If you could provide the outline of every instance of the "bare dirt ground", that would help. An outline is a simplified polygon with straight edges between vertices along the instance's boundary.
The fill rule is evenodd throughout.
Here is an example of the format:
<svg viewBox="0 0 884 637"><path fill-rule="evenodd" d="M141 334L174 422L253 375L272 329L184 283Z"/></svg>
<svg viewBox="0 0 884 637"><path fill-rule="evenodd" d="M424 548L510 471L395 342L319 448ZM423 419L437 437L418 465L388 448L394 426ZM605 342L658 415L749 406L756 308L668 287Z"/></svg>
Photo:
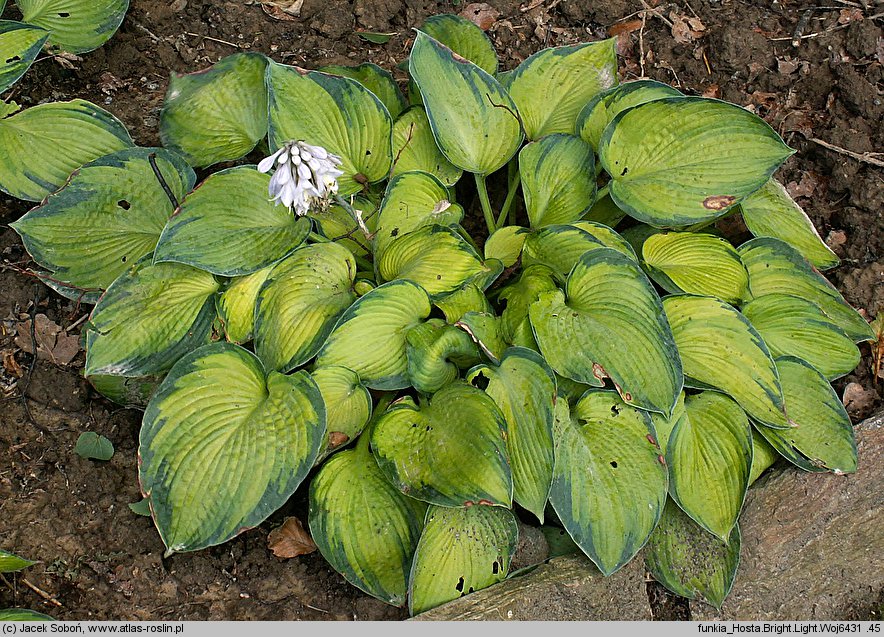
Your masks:
<svg viewBox="0 0 884 637"><path fill-rule="evenodd" d="M140 413L121 409L99 397L81 377L83 353L65 365L65 353L89 309L63 299L25 273L31 262L14 232L5 226L28 210L26 203L0 197L0 326L0 546L41 562L26 573L0 581L0 606L26 606L65 619L402 619L405 614L353 589L316 554L290 560L275 558L267 548L267 533L289 515L305 516L305 489L265 524L220 547L161 560L163 546L149 519L132 514L127 505L139 500L135 460ZM491 0L490 35L506 70L543 47L618 36L622 80L645 76L674 84L686 93L719 97L756 110L798 151L776 175L806 210L843 263L828 275L851 303L871 318L884 310L884 154L884 138L882 6L862 0L803 1L719 0L608 0ZM418 0L304 0L297 18L284 22L265 13L259 1L189 0L135 0L120 30L106 46L66 65L50 58L39 61L9 95L23 106L78 97L93 101L120 117L140 145L158 145L157 120L170 73L198 70L237 50L261 51L280 61L307 67L372 61L404 78L395 66L407 57L415 28L430 14L476 11L465 3ZM839 392L851 382L848 409L857 421L882 405L882 383L872 384L870 345L864 344L862 365L837 385ZM72 453L75 441L83 430L97 431L114 441L117 452L107 464L87 461ZM42 313L65 332L47 336L46 355L35 360L27 351L31 334L19 323ZM687 606L652 585L648 591L657 618L687 618ZM385 45L370 44L357 36L357 30L396 33ZM15 7L7 7L3 18L17 18Z"/></svg>

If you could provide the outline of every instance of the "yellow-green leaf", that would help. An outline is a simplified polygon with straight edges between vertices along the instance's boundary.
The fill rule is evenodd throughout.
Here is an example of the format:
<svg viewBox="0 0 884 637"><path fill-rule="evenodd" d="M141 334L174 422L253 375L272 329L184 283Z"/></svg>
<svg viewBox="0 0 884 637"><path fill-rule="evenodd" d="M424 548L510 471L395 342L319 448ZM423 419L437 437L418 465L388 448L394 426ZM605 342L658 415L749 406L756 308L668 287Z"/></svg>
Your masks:
<svg viewBox="0 0 884 637"><path fill-rule="evenodd" d="M409 612L414 615L489 586L506 578L518 540L518 526L512 511L496 507L474 506L462 508L450 508L431 506L427 512L425 526L418 543L409 579Z"/></svg>
<svg viewBox="0 0 884 637"><path fill-rule="evenodd" d="M356 263L351 253L344 247L330 243L320 243L301 247L274 268L259 292L255 309L255 351L267 369L287 372L308 362L322 347L335 325L337 320L356 298L352 288L356 273Z"/></svg>
<svg viewBox="0 0 884 637"><path fill-rule="evenodd" d="M499 259L506 267L510 267L516 263L521 255L524 244L529 232L527 229L517 226L505 226L496 230L489 236L484 245L484 254L486 259L495 258Z"/></svg>
<svg viewBox="0 0 884 637"><path fill-rule="evenodd" d="M648 413L625 405L614 392L594 391L587 393L571 411L566 400L557 401L554 433L556 448L556 459L550 501L568 533L605 575L609 575L631 560L646 542L662 513L666 499L667 485L666 467L654 438L654 430Z"/></svg>
<svg viewBox="0 0 884 637"><path fill-rule="evenodd" d="M525 241L522 251L522 264L526 267L537 264L546 266L554 271L560 280L564 280L572 270L582 256L588 251L605 247L603 242L585 230L569 223L545 227L528 235Z"/></svg>
<svg viewBox="0 0 884 637"><path fill-rule="evenodd" d="M564 291L544 292L529 310L531 324L541 352L554 370L563 376L594 386L602 386L605 378L610 378L627 404L669 415L682 388L682 367L673 337L659 298L637 263L611 248L600 248L583 254L568 277Z"/></svg>
<svg viewBox="0 0 884 637"><path fill-rule="evenodd" d="M737 303L745 296L748 284L748 275L737 252L726 240L708 234L684 232L667 232L652 235L645 240L642 246L643 259L652 278L667 291L675 293L684 292L691 294L716 297L731 303Z"/></svg>
<svg viewBox="0 0 884 637"><path fill-rule="evenodd" d="M406 351L408 363L408 375L412 385L417 390L426 394L432 394L458 378L460 368L466 368L479 361L479 354L476 346L466 332L439 319L431 319L412 328L406 333Z"/></svg>
<svg viewBox="0 0 884 637"><path fill-rule="evenodd" d="M315 383L305 371L286 376L272 371L266 374L257 357L236 345L220 342L196 350L176 363L147 407L140 435L139 456L139 478L143 495L151 499L152 516L169 553L196 550L222 543L258 524L285 503L306 476L325 442L326 418L323 400Z"/></svg>
<svg viewBox="0 0 884 637"><path fill-rule="evenodd" d="M14 197L31 201L40 201L63 185L74 170L102 156L132 146L132 140L123 124L108 112L87 101L76 99L69 102L52 102L35 106L0 120L0 148L4 149L0 157L0 190Z"/></svg>
<svg viewBox="0 0 884 637"><path fill-rule="evenodd" d="M460 178L463 171L450 163L437 146L426 112L422 106L418 105L403 112L393 125L393 149L394 157L393 176L412 171L423 171L434 175L447 187L453 186Z"/></svg>
<svg viewBox="0 0 884 637"><path fill-rule="evenodd" d="M259 292L274 266L268 266L249 275L234 278L218 298L217 303L218 316L222 324L227 341L239 344L245 343L253 338L255 315L255 308Z"/></svg>
<svg viewBox="0 0 884 637"><path fill-rule="evenodd" d="M0 20L0 77L0 94L10 87L24 75L33 63L50 34L43 28L13 21Z"/></svg>
<svg viewBox="0 0 884 637"><path fill-rule="evenodd" d="M398 401L377 421L372 434L371 444L380 467L389 480L408 496L439 506L454 507L483 504L511 506L513 485L506 444L507 426L503 415L492 399L482 391L462 381L454 381L418 405L409 396Z"/></svg>
<svg viewBox="0 0 884 637"><path fill-rule="evenodd" d="M426 292L419 286L407 280L397 280L380 286L368 292L353 304L340 319L317 357L316 367L335 365L346 367L357 373L364 384L369 388L384 390L403 389L411 385L407 375L406 334L408 330L421 322L430 314L431 306Z"/></svg>
<svg viewBox="0 0 884 637"><path fill-rule="evenodd" d="M522 130L515 104L501 85L488 73L428 35L418 31L409 60L410 74L419 87L434 136L440 149L452 164L467 171L484 175L493 172L505 164L517 151L523 139Z"/></svg>
<svg viewBox="0 0 884 637"><path fill-rule="evenodd" d="M9 573L19 571L36 563L35 561L31 561L20 557L12 553L6 551L0 550L0 573Z"/></svg>
<svg viewBox="0 0 884 637"><path fill-rule="evenodd" d="M234 53L207 69L188 74L172 73L160 118L160 135L164 146L182 155L194 166L206 166L223 161L235 160L249 153L267 133L268 120L267 91L263 80L268 59L261 53Z"/></svg>
<svg viewBox="0 0 884 637"><path fill-rule="evenodd" d="M797 426L786 430L773 429L756 424L757 429L776 450L789 461L806 471L819 472L830 471L837 474L854 473L857 467L857 451L854 431L846 411L838 396L825 377L806 362L796 358L787 356L776 359L789 417Z"/></svg>
<svg viewBox="0 0 884 637"><path fill-rule="evenodd" d="M319 68L319 72L347 77L357 81L374 94L384 105L394 120L407 106L407 101L389 71L382 68L372 63L365 63L355 66L329 65Z"/></svg>
<svg viewBox="0 0 884 637"><path fill-rule="evenodd" d="M743 307L742 312L761 335L774 357L789 355L805 360L830 380L843 376L856 368L860 361L860 351L851 338L815 304L798 297L784 294L767 294L751 301Z"/></svg>
<svg viewBox="0 0 884 637"><path fill-rule="evenodd" d="M609 192L614 202L634 218L658 227L685 226L718 218L743 199L766 183L770 176L793 152L764 120L736 105L699 97L672 97L644 103L619 113L604 131L598 149L601 165L611 177Z"/></svg>
<svg viewBox="0 0 884 637"><path fill-rule="evenodd" d="M320 391L326 407L328 442L319 460L333 451L357 438L368 423L372 413L372 399L370 393L362 384L357 374L347 368L336 366L317 368L311 373Z"/></svg>
<svg viewBox="0 0 884 637"><path fill-rule="evenodd" d="M578 137L562 134L552 134L526 145L519 154L519 168L527 213L532 229L555 224L565 224L580 219L593 203L596 192L596 183L594 175L594 154L592 148Z"/></svg>
<svg viewBox="0 0 884 637"><path fill-rule="evenodd" d="M615 45L616 37L601 41L565 46L546 48L525 59L508 79L508 90L520 113L528 140L534 140L553 133L573 133L578 114L581 108L598 93L618 84Z"/></svg>
<svg viewBox="0 0 884 637"><path fill-rule="evenodd" d="M515 501L535 515L542 524L552 480L554 456L552 432L556 399L556 382L555 375L540 355L526 348L509 348L503 355L498 365L479 365L469 371L466 380L487 393L499 407L507 422L507 441L512 469Z"/></svg>
<svg viewBox="0 0 884 637"><path fill-rule="evenodd" d="M50 32L49 43L70 53L79 54L94 50L109 40L120 26L129 7L129 0L16 0L17 5L22 14L24 22L44 28Z"/></svg>
<svg viewBox="0 0 884 637"><path fill-rule="evenodd" d="M791 197L783 186L777 181L771 178L764 186L744 200L740 205L744 222L755 237L765 236L780 239L788 243L815 266L823 270L837 266L840 261L833 251L822 241L813 224L804 211Z"/></svg>
<svg viewBox="0 0 884 637"><path fill-rule="evenodd" d="M460 16L452 14L439 14L426 19L419 30L445 45L458 55L470 61L481 68L490 75L496 74L498 65L497 55L490 39L479 27L469 20Z"/></svg>
<svg viewBox="0 0 884 637"><path fill-rule="evenodd" d="M240 166L212 174L182 202L178 211L169 221L159 240L154 257L155 262L174 262L187 264L223 276L240 276L250 274L282 259L298 247L307 237L311 228L309 219L297 217L285 206L277 205L268 197L269 176L258 172L254 166Z"/></svg>
<svg viewBox="0 0 884 637"><path fill-rule="evenodd" d="M709 297L680 295L665 298L663 304L681 359L687 384L694 387L719 389L734 398L747 414L755 420L779 428L790 427L783 410L783 396L776 368L768 348L756 330L746 318L725 302Z"/></svg>
<svg viewBox="0 0 884 637"><path fill-rule="evenodd" d="M334 204L325 209L314 209L307 214L315 223L317 232L350 250L354 255L362 257L368 256L371 252L372 241L365 236L364 232L350 213L338 204ZM370 234L375 232L378 218L376 204L363 197L353 197L349 203L354 210L362 213L362 219Z"/></svg>

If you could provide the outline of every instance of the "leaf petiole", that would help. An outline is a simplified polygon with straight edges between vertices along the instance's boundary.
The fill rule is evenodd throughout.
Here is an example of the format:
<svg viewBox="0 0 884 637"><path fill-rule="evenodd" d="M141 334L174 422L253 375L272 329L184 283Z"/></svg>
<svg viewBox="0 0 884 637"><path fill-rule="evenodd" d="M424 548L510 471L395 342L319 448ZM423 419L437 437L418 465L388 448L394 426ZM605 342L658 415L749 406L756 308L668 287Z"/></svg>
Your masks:
<svg viewBox="0 0 884 637"><path fill-rule="evenodd" d="M485 222L490 236L496 229L496 226L488 194L485 180L485 176L477 173L473 173L483 211Z"/></svg>

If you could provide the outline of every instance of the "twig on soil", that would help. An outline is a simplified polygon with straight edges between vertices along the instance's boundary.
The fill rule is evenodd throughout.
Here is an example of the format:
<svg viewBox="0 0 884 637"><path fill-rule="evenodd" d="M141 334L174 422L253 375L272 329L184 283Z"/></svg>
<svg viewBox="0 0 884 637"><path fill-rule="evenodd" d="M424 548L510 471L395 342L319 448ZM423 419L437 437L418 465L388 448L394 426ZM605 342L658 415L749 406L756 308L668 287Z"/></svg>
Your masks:
<svg viewBox="0 0 884 637"><path fill-rule="evenodd" d="M645 56L643 35L646 24L647 13L643 12L641 16L642 22L639 32L640 60L640 69L641 77L645 77Z"/></svg>
<svg viewBox="0 0 884 637"><path fill-rule="evenodd" d="M829 143L823 140L813 137L807 137L808 141L813 142L825 148L852 158L858 161L884 168L884 160L874 157L884 155L884 153L874 153L870 152L864 153L858 153Z"/></svg>
<svg viewBox="0 0 884 637"><path fill-rule="evenodd" d="M143 25L130 17L129 22L138 30L144 33L149 36L154 43L158 43L162 41L159 37L152 32Z"/></svg>
<svg viewBox="0 0 884 637"><path fill-rule="evenodd" d="M312 605L302 602L301 602L304 606L311 609L322 613L326 614L330 613L327 610L312 606Z"/></svg>
<svg viewBox="0 0 884 637"><path fill-rule="evenodd" d="M801 35L796 39L795 35L788 37L769 38L769 41L789 41L793 43L793 46L797 46L794 41L799 40L810 39L829 34L835 31L846 28L852 23L834 25L822 31ZM867 20L875 20L884 17L884 13L880 13L864 18Z"/></svg>
<svg viewBox="0 0 884 637"><path fill-rule="evenodd" d="M657 17L667 25L670 29L674 26L673 22L664 16L659 8L655 8L650 6L645 0L640 0L642 5L645 9L645 12L653 15Z"/></svg>
<svg viewBox="0 0 884 637"><path fill-rule="evenodd" d="M197 37L201 38L229 46L239 49L243 48L241 45L228 41L206 35L196 33L188 32L184 32L185 35L193 37Z"/></svg>
<svg viewBox="0 0 884 637"><path fill-rule="evenodd" d="M48 430L34 420L28 402L27 393L30 387L34 370L36 364L38 347L36 339L36 333L35 329L38 295L38 288L34 285L34 296L30 313L30 331L31 347L33 354L31 359L23 386L20 390L20 396L22 405L29 423L43 433L48 434Z"/></svg>
<svg viewBox="0 0 884 637"><path fill-rule="evenodd" d="M84 314L78 319L73 323L64 329L64 332L67 333L74 329L82 323L88 318L89 314Z"/></svg>
<svg viewBox="0 0 884 637"><path fill-rule="evenodd" d="M810 8L805 11L800 18L793 33L791 41L792 46L795 47L799 46L804 31L814 12L814 8Z"/></svg>
<svg viewBox="0 0 884 637"><path fill-rule="evenodd" d="M47 601L54 605L58 607L63 607L63 604L50 594L44 591L36 586L24 577L23 576L20 580L22 583L40 596Z"/></svg>

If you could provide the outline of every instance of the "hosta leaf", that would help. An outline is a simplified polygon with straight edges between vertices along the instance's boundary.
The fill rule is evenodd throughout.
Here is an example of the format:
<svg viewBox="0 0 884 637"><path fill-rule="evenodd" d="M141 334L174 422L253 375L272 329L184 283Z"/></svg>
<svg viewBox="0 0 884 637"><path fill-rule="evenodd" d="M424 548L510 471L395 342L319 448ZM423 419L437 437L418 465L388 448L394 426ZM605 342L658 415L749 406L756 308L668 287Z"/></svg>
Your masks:
<svg viewBox="0 0 884 637"><path fill-rule="evenodd" d="M758 430L779 453L795 465L807 471L819 472L831 471L837 474L856 472L857 456L855 434L846 410L826 378L806 362L793 357L776 358L789 418L798 426L787 430L779 430L757 425Z"/></svg>
<svg viewBox="0 0 884 637"><path fill-rule="evenodd" d="M166 371L182 356L208 341L215 316L214 297L220 286L211 274L180 264L144 264L121 275L108 289L91 314L86 333L86 355L85 375L146 376Z"/></svg>
<svg viewBox="0 0 884 637"><path fill-rule="evenodd" d="M454 324L469 312L476 312L493 313L493 308L484 293L476 284L471 282L452 293L435 301L434 304L443 311L447 323Z"/></svg>
<svg viewBox="0 0 884 637"><path fill-rule="evenodd" d="M530 230L517 226L505 226L496 230L489 236L484 245L484 254L486 259L497 258L508 268L517 262L521 254L526 239Z"/></svg>
<svg viewBox="0 0 884 637"><path fill-rule="evenodd" d="M97 392L115 403L128 408L144 410L153 394L163 379L163 375L158 375L142 377L129 377L110 375L93 375L86 378Z"/></svg>
<svg viewBox="0 0 884 637"><path fill-rule="evenodd" d="M259 292L274 266L268 266L249 275L233 279L221 295L217 296L217 307L218 315L222 323L225 335L228 341L241 344L252 339L254 330L256 304Z"/></svg>
<svg viewBox="0 0 884 637"><path fill-rule="evenodd" d="M419 30L433 38L449 48L455 53L476 65L492 76L497 72L498 60L496 52L492 43L486 34L479 27L469 20L457 15L449 14L440 14L428 18L422 25Z"/></svg>
<svg viewBox="0 0 884 637"><path fill-rule="evenodd" d="M522 250L522 264L527 267L536 264L544 265L552 269L558 276L560 280L564 280L583 255L588 251L605 247L603 242L581 228L568 224L547 226L528 235Z"/></svg>
<svg viewBox="0 0 884 637"><path fill-rule="evenodd" d="M184 199L178 211L169 221L160 238L154 257L155 262L171 262L184 263L223 276L238 276L250 274L284 258L300 245L311 231L310 219L296 217L285 206L277 205L269 199L267 193L270 177L257 171L253 166L241 166L211 174L200 186Z"/></svg>
<svg viewBox="0 0 884 637"><path fill-rule="evenodd" d="M79 288L107 288L115 279L143 257L153 252L161 233L174 209L150 167L149 158L153 154L158 169L174 195L179 199L192 189L196 178L192 169L177 156L162 149L128 148L102 157L76 170L66 186L11 225L20 234L27 249L37 263L51 271L53 278Z"/></svg>
<svg viewBox="0 0 884 637"><path fill-rule="evenodd" d="M23 569L35 564L36 562L22 558L12 553L6 551L0 550L0 573L6 573L15 572Z"/></svg>
<svg viewBox="0 0 884 637"><path fill-rule="evenodd" d="M655 580L674 593L688 599L700 599L720 609L734 581L739 562L741 541L739 527L735 525L726 543L709 534L692 520L671 500L668 500L659 524L650 538L645 556L645 563Z"/></svg>
<svg viewBox="0 0 884 637"><path fill-rule="evenodd" d="M73 54L84 53L98 48L112 37L122 22L129 7L129 0L15 0L22 14L24 22L38 26L50 31L49 43Z"/></svg>
<svg viewBox="0 0 884 637"><path fill-rule="evenodd" d="M557 291L553 270L543 265L526 266L517 281L504 287L499 294L499 300L504 306L501 316L501 335L506 342L513 343L516 335L525 331L532 332L529 320L529 308L543 293Z"/></svg>
<svg viewBox="0 0 884 637"><path fill-rule="evenodd" d="M271 151L291 140L302 140L322 147L341 158L344 175L338 179L340 196L345 196L358 192L367 184L379 181L387 177L392 161L392 119L385 106L375 95L356 80L283 65L271 62L267 67L266 78L269 89L269 132L268 141Z"/></svg>
<svg viewBox="0 0 884 637"><path fill-rule="evenodd" d="M147 407L141 429L139 451L139 477L143 495L150 498L154 521L169 552L191 551L222 543L258 524L285 503L306 476L325 442L326 422L324 403L315 382L305 371L287 376L271 371L267 374L256 356L236 345L220 342L200 348L181 359L170 372Z"/></svg>
<svg viewBox="0 0 884 637"><path fill-rule="evenodd" d="M807 361L830 380L843 376L856 368L860 361L860 351L851 338L816 305L799 297L782 294L767 294L751 301L743 307L742 312L763 338L773 356L791 355Z"/></svg>
<svg viewBox="0 0 884 637"><path fill-rule="evenodd" d="M371 249L371 242L365 235L352 215L340 205L334 204L323 210L314 210L307 214L316 223L317 231L327 238L331 239L350 250L353 254L361 257L370 255ZM362 218L370 233L375 233L377 221L376 206L372 201L362 197L353 197L350 203L353 209L362 213Z"/></svg>
<svg viewBox="0 0 884 637"><path fill-rule="evenodd" d="M612 248L624 255L638 262L638 258L635 251L632 246L625 238L615 231L609 226L596 222L584 219L580 221L576 221L568 225L570 225L588 233L607 247Z"/></svg>
<svg viewBox="0 0 884 637"><path fill-rule="evenodd" d="M672 497L689 516L723 542L727 541L737 521L747 489L752 459L752 436L748 419L737 403L724 394L708 391L686 397L683 416L678 420L668 440L666 455L670 480L669 487Z"/></svg>
<svg viewBox="0 0 884 637"><path fill-rule="evenodd" d="M309 526L312 536L324 558L353 585L387 603L398 606L405 605L409 572L424 520L424 505L405 496L386 480L370 452L365 437L355 449L342 451L326 462L311 483L310 494Z"/></svg>
<svg viewBox="0 0 884 637"><path fill-rule="evenodd" d="M378 420L372 433L371 443L380 468L392 483L408 496L440 506L457 507L481 504L511 506L513 484L506 446L507 427L505 419L492 399L483 392L461 381L456 381L440 389L433 397L419 405L407 397L396 403Z"/></svg>
<svg viewBox="0 0 884 637"><path fill-rule="evenodd" d="M388 281L399 279L409 280L423 287L432 298L452 292L485 270L481 258L470 245L453 230L445 226L433 225L420 228L396 240L384 251L377 264L377 269L381 279Z"/></svg>
<svg viewBox="0 0 884 637"><path fill-rule="evenodd" d="M575 129L577 134L594 148L598 149L603 132L610 122L622 111L640 104L664 98L681 96L680 91L668 85L651 80L639 80L624 83L599 93L585 104L577 116Z"/></svg>
<svg viewBox="0 0 884 637"><path fill-rule="evenodd" d="M453 186L460 178L463 171L450 163L437 146L426 112L422 106L414 106L401 114L393 126L393 149L394 157L393 176L412 171L423 171L434 175L447 187Z"/></svg>
<svg viewBox="0 0 884 637"><path fill-rule="evenodd" d="M357 374L347 368L336 366L318 368L311 374L321 393L326 408L328 443L321 457L356 438L368 423L372 413L372 399L370 393L362 384Z"/></svg>
<svg viewBox="0 0 884 637"><path fill-rule="evenodd" d="M263 81L268 60L261 53L235 53L223 59L208 69L188 74L172 74L160 118L160 135L164 146L182 154L193 166L206 166L220 162L237 159L249 153L267 133L267 92Z"/></svg>
<svg viewBox="0 0 884 637"><path fill-rule="evenodd" d="M663 455L666 455L670 438L673 430L678 422L685 417L685 394L683 390L679 395L676 403L671 415L668 417L658 413L650 413L653 426L657 434L656 439Z"/></svg>
<svg viewBox="0 0 884 637"><path fill-rule="evenodd" d="M491 313L471 311L460 318L455 325L466 332L488 359L494 364L498 364L507 346L506 342L502 339L500 318Z"/></svg>
<svg viewBox="0 0 884 637"><path fill-rule="evenodd" d="M749 274L749 292L752 298L778 293L797 296L815 304L856 342L874 339L874 335L868 324L843 298L836 288L814 269L811 265L798 251L779 239L763 237L746 242L737 250Z"/></svg>
<svg viewBox="0 0 884 637"><path fill-rule="evenodd" d="M584 216L584 220L595 222L613 228L618 225L626 215L613 201L607 193L604 196L596 200L592 207Z"/></svg>
<svg viewBox="0 0 884 637"><path fill-rule="evenodd" d="M638 220L660 227L683 226L711 220L722 216L731 207L762 186L772 174L793 152L764 120L736 105L700 97L672 97L645 103L619 113L605 130L598 147L601 165L612 178L609 187L610 196L617 205Z"/></svg>
<svg viewBox="0 0 884 637"><path fill-rule="evenodd" d="M521 63L508 80L508 90L520 113L527 137L532 140L554 133L573 133L578 113L583 106L598 93L617 84L617 67L614 37L598 42L548 48L534 54Z"/></svg>
<svg viewBox="0 0 884 637"><path fill-rule="evenodd" d="M4 91L11 86L25 74L38 55L49 36L49 32L40 27L13 21L0 20L0 76L0 92Z"/></svg>
<svg viewBox="0 0 884 637"><path fill-rule="evenodd" d="M550 501L568 533L605 575L609 575L628 562L646 542L661 515L666 500L667 480L666 467L654 438L654 430L647 413L625 405L614 392L594 391L586 394L570 412L566 400L557 401L554 433L556 458Z"/></svg>
<svg viewBox="0 0 884 637"><path fill-rule="evenodd" d="M526 348L510 348L504 354L498 366L480 365L471 369L467 376L467 381L486 392L499 407L507 422L507 439L514 484L514 500L531 512L542 522L552 480L554 457L552 432L556 399L556 382L555 375L540 355Z"/></svg>
<svg viewBox="0 0 884 637"><path fill-rule="evenodd" d="M5 622L10 621L56 621L51 616L35 611L27 609L15 608L9 608L5 609L0 609L0 621Z"/></svg>
<svg viewBox="0 0 884 637"><path fill-rule="evenodd" d="M663 304L683 365L688 386L717 388L734 398L748 415L757 421L779 428L786 428L790 426L783 411L783 396L774 362L764 341L747 319L725 302L709 297L683 295L664 298Z"/></svg>
<svg viewBox="0 0 884 637"><path fill-rule="evenodd" d="M301 247L274 268L259 293L255 310L255 351L267 369L287 372L306 363L319 351L334 327L337 320L356 298L352 288L356 273L356 263L351 253L345 248L336 244L319 243Z"/></svg>
<svg viewBox="0 0 884 637"><path fill-rule="evenodd" d="M408 364L408 376L416 390L428 394L432 394L458 378L458 367L464 368L479 361L478 350L468 334L464 331L448 324L439 319L432 319L410 329L406 335L406 349Z"/></svg>
<svg viewBox="0 0 884 637"><path fill-rule="evenodd" d="M329 65L319 68L319 72L347 77L357 81L374 94L385 106L392 118L396 118L407 106L407 101L390 73L384 69L372 63L364 63L357 66Z"/></svg>
<svg viewBox="0 0 884 637"><path fill-rule="evenodd" d="M540 349L549 364L558 373L573 380L601 387L604 378L611 378L626 403L669 415L683 386L682 367L676 347L659 298L637 263L610 248L599 248L583 255L569 276L564 291L545 292L530 308L530 320Z"/></svg>
<svg viewBox="0 0 884 637"><path fill-rule="evenodd" d="M431 126L439 148L452 164L467 171L484 175L493 172L502 166L516 153L523 139L522 131L515 105L503 87L488 73L469 61L458 56L440 42L421 32L417 32L409 61L410 74L419 87Z"/></svg>
<svg viewBox="0 0 884 637"><path fill-rule="evenodd" d="M30 201L39 201L62 186L75 169L104 155L133 146L132 140L122 123L109 113L87 101L76 99L69 102L54 102L38 105L0 120L0 147L4 151L0 157L0 189L13 197Z"/></svg>
<svg viewBox="0 0 884 637"><path fill-rule="evenodd" d="M813 224L801 207L794 201L783 186L777 180L771 179L760 189L745 199L740 205L744 222L755 237L773 237L788 243L816 267L824 270L837 266L840 261L836 254L822 241Z"/></svg>
<svg viewBox="0 0 884 637"><path fill-rule="evenodd" d="M748 284L748 275L736 250L725 240L708 234L684 232L666 232L652 235L645 240L642 247L643 259L652 278L667 291L675 293L679 292L716 297L731 303L737 303L745 296Z"/></svg>
<svg viewBox="0 0 884 637"><path fill-rule="evenodd" d="M421 322L430 314L431 308L427 293L417 285L407 280L398 280L380 286L368 292L352 305L340 319L317 357L316 367L334 365L344 366L355 371L366 386L373 389L388 390L403 389L410 385L407 375L406 340L405 336L408 330Z"/></svg>
<svg viewBox="0 0 884 637"><path fill-rule="evenodd" d="M749 478L750 487L760 476L764 471L775 463L781 457L775 448L771 446L757 428L753 427L752 431L753 453L752 463Z"/></svg>
<svg viewBox="0 0 884 637"><path fill-rule="evenodd" d="M447 226L457 224L463 219L464 212L462 207L449 201L450 195L445 185L435 176L425 172L415 171L395 176L389 183L379 209L374 247L375 256L379 259L394 241L424 226L433 225Z"/></svg>
<svg viewBox="0 0 884 637"><path fill-rule="evenodd" d="M518 541L518 526L512 511L495 507L477 506L462 508L448 508L433 506L427 511L425 527L418 543L409 579L409 612L414 615L481 589L503 580L507 576Z"/></svg>
<svg viewBox="0 0 884 637"><path fill-rule="evenodd" d="M527 144L519 154L519 168L527 213L532 229L554 224L563 224L578 220L592 205L596 192L596 184L594 176L594 154L591 147L580 139L571 135L555 134Z"/></svg>

